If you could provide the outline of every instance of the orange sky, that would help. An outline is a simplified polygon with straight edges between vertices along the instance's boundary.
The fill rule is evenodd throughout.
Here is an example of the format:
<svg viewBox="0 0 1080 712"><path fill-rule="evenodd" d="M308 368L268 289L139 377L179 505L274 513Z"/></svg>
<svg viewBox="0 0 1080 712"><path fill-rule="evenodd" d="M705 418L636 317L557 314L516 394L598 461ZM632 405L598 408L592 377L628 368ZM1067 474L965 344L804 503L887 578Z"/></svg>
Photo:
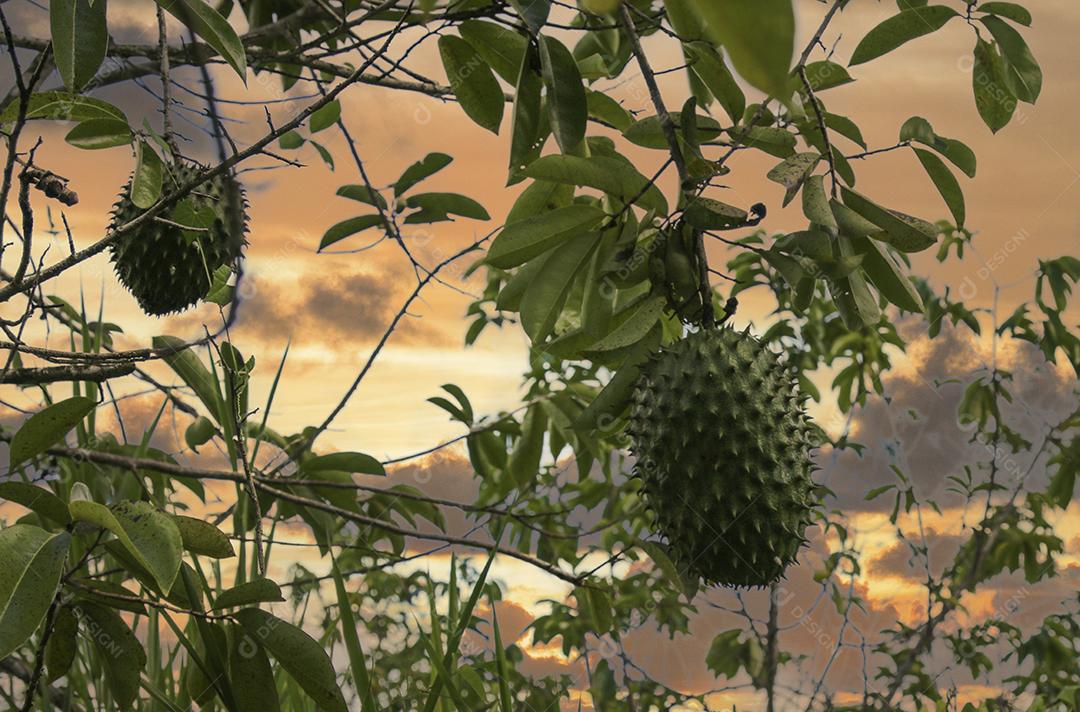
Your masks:
<svg viewBox="0 0 1080 712"><path fill-rule="evenodd" d="M979 156L978 176L971 181L959 175L967 201L968 227L977 232L974 251L963 264L936 265L931 251L915 258L915 272L929 274L939 289L948 283L975 305L990 307L995 283L1001 287L999 309L1004 313L1031 296L1037 260L1077 252L1080 217L1080 137L1074 129L1080 100L1075 44L1080 25L1080 4L1068 0L1033 2L1034 28L1024 32L1045 72L1044 92L1035 108L1022 104L1013 122L995 137L978 119L970 89L971 28L959 21L880 60L851 69L856 82L825 94L829 110L855 118L871 148L892 145L905 118L926 116L939 134L964 140ZM358 213L357 204L332 195L340 184L359 182L341 139L329 130L318 137L334 154L338 168L331 172L307 146L294 155L309 167L246 173L243 177L252 206L246 307L232 336L241 349L258 357L253 403L266 395L281 350L292 340L284 383L271 413L271 425L288 433L321 420L352 379L414 281L398 249L389 243L359 254L315 254L320 236L334 222ZM458 383L467 391L479 413L515 407L528 343L518 329L489 330L473 349L461 348L468 298L439 285L429 290L323 442L324 447L365 451L383 458L420 450L459 433L442 412L424 401L444 382ZM342 113L375 184L389 185L407 165L435 149L453 154L455 163L425 184L426 189L462 192L482 202L494 218L491 222L464 221L405 229L420 259L429 265L497 225L519 189L504 189L508 119L498 140L468 121L457 106L422 96L359 85L345 94ZM79 247L99 239L107 223L106 209L126 179L132 160L126 148L87 153L63 144L64 128L46 128L38 162L68 177L82 202L68 214ZM80 286L93 305L104 289L107 318L125 325L127 345L143 345L156 333L193 336L204 319L212 328L217 314L209 309L161 321L140 316L133 300L116 285L106 260L100 256L49 285L51 290L77 300ZM933 220L948 213L912 154L902 150L857 164L860 190L900 210ZM732 162L725 202L743 205L764 201L769 207L768 231L803 228L799 207L779 208L783 189L763 178L776 159L743 151ZM946 348L917 339L908 357L900 357L890 386L919 400L918 390L946 352L970 366L986 356L985 345L959 338ZM874 601L868 625L914 614L918 596L909 574L878 572L872 568L865 592ZM823 38L843 63L868 28L895 11L894 3L856 2ZM699 662L680 670L684 658L663 651L655 661L670 684L700 685L703 650L724 621L706 615L698 636L683 643ZM563 589L509 563L498 572L511 585L513 603L535 616L539 599L563 593ZM109 20L122 41L150 37L152 17L143 4L114 1ZM228 99L281 98L277 79L250 77L246 91L234 76L220 71L219 95ZM125 108L133 123L158 120L154 98L129 86L99 94ZM878 512L852 513L870 556L884 555L894 543ZM231 132L240 145L263 135L262 107L227 106ZM20 32L45 36L46 15L25 6L10 11ZM632 75L614 92L631 109L650 113L640 80ZM658 36L645 43L658 70L680 63L675 46ZM801 47L827 6L798 0ZM671 73L662 80L669 106L680 106L686 94L683 73ZM431 50L414 54L411 68L445 81ZM67 240L46 234L43 203L35 243L63 255ZM747 297L734 321L760 323L767 305ZM1068 392L1075 384L1070 373L1060 370L1031 377ZM816 409L818 419L837 432L844 420L829 401ZM1080 530L1075 510L1062 523L1074 557ZM271 105L275 120L284 120L310 99ZM663 159L659 152L627 151L642 161L644 174ZM943 536L956 529L955 509L931 526ZM451 274L464 290L477 292L483 284ZM1014 350L1012 360L1021 371L1032 355ZM176 127L193 138L199 133L180 115ZM872 432L877 421L860 415L855 425ZM731 255L716 248L709 253L717 267ZM993 611L995 591L973 608ZM364 244L365 234L338 244L343 249ZM31 403L33 395L7 394L15 403ZM55 333L47 343L63 346Z"/></svg>

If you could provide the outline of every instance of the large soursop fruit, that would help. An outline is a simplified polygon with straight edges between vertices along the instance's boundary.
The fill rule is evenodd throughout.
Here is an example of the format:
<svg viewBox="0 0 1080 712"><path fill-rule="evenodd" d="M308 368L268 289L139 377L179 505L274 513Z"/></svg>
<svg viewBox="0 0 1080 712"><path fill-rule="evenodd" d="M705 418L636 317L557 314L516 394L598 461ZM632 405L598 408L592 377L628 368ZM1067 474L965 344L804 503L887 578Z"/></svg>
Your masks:
<svg viewBox="0 0 1080 712"><path fill-rule="evenodd" d="M708 583L735 586L765 586L778 580L804 543L814 501L811 452L814 447L812 429L792 375L779 362L777 356L748 333L725 328L700 331L666 348L644 365L634 392L629 429L636 461L635 470L659 532L667 539L668 551L678 567Z"/></svg>
<svg viewBox="0 0 1080 712"><path fill-rule="evenodd" d="M111 245L111 257L120 281L129 289L147 315L162 315L187 309L202 299L210 288L210 276L221 266L235 264L240 258L245 241L246 223L246 203L242 189L232 175L225 173L198 185L179 206L185 213L185 220L172 220L184 225L199 224L207 229L198 231L184 230L178 226L155 220L146 222ZM184 185L194 179L203 168L195 164L180 162L168 166L164 182L165 191ZM114 207L110 230L121 226L144 212L133 204L129 196L130 183L125 188Z"/></svg>

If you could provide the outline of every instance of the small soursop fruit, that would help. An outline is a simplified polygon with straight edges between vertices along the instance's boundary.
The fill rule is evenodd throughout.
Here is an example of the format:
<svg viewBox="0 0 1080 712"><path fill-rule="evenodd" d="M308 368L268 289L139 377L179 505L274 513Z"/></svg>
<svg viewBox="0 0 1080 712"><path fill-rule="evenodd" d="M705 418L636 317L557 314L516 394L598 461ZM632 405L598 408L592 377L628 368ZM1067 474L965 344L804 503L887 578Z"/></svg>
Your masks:
<svg viewBox="0 0 1080 712"><path fill-rule="evenodd" d="M710 583L734 586L765 586L778 580L801 548L814 503L811 452L814 446L812 429L792 375L780 364L777 356L747 332L724 328L699 331L661 351L644 365L634 391L629 426L637 476L659 532L667 538L668 551L677 567Z"/></svg>
<svg viewBox="0 0 1080 712"><path fill-rule="evenodd" d="M246 241L246 201L241 187L231 174L225 173L199 184L166 218L183 225L198 225L205 230L185 230L175 225L155 220L147 221L110 246L111 255L119 280L131 291L146 314L162 315L185 310L203 298L210 288L212 275L220 266L237 264ZM130 181L114 206L110 230L119 227L139 216L143 211L132 203L129 193ZM166 167L165 190L188 184L203 168L195 164L179 162ZM181 209L185 219L177 219Z"/></svg>

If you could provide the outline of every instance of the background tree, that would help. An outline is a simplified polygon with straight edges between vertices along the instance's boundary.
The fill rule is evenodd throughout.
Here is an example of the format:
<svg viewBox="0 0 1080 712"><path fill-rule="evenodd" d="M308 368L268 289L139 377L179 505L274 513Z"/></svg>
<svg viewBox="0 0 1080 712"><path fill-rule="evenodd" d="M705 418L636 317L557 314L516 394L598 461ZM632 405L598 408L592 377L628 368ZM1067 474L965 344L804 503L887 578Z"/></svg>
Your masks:
<svg viewBox="0 0 1080 712"><path fill-rule="evenodd" d="M970 28L973 101L993 132L1039 96L1043 76L1022 34L1034 20L1024 6L1007 2L898 3L897 12L859 40L846 67L824 39L844 19L845 1L827 2L807 44L796 47L795 13L790 0L589 0L580 7L546 0L371 0L205 4L200 0L138 5L138 12L157 11L158 41L132 45L110 41L105 0L50 2L50 37L32 35L0 15L14 85L0 109L7 150L0 194L4 316L5 384L40 394L40 405L7 432L9 467L0 496L23 509L0 533L0 657L8 705L24 709L549 709L586 700L598 711L712 706L725 691L749 689L767 709L958 709L957 692L944 671L1011 671L1002 689L964 709L1076 709L1080 704L1076 623L1066 607L1026 631L1003 612L971 624L965 596L1002 573L1020 570L1033 587L1053 576L1065 546L1053 523L1072 498L1080 456L1073 382L1073 413L1039 424L996 355L1002 338L1031 342L1046 361L1080 369L1080 342L1065 322L1080 262L1069 256L1039 262L1034 298L1007 317L973 308L910 272L909 255L937 246L939 261L961 259L972 240L957 172L974 176L976 157L960 139L940 136L925 118L899 116L895 145L868 147L855 119L828 111L828 90L853 81L851 69L951 24ZM940 506L895 462L896 483L865 492L866 499L891 498L895 536L925 568L925 620L866 631L856 619L864 604L861 557L835 493L819 482L814 545L799 556L840 621L826 666L805 677L785 640L808 616L784 626L785 587L715 597L670 551L627 472L626 410L643 361L691 333L736 320L739 294L761 291L776 305L769 319L752 326L812 399L834 398L842 412L888 397L883 380L906 341L897 316L936 338L944 320L993 337L991 362L967 383L957 418L984 455L949 477L950 494L965 501L962 542L947 566L933 568L921 515ZM241 251L247 201L234 177L255 159L303 170L289 152L307 144L329 164L336 160L316 134L341 131L355 178L337 193L363 206L357 216L327 228L318 248L361 248L363 235L393 243L411 267L416 283L342 397L323 419L292 435L276 431L269 417L287 352L273 377L231 342L230 328L244 304ZM469 309L468 345L490 327L523 329L532 344L520 408L484 417L454 384L430 401L462 425L462 436L389 463L357 451L330 451L321 443L415 303L462 261L484 290ZM419 258L402 226L491 217L474 196L423 190L422 182L451 163L446 152L423 156L385 188L372 179L342 117L341 96L361 83L453 100L477 126L505 137L509 186L524 186L501 227L432 262ZM42 214L77 205L76 186L36 161L38 122L69 122L72 151L132 146L132 177L105 235L61 256L34 248ZM193 342L161 335L145 348L118 349L103 310L47 294L50 281L108 249L123 281L151 314L182 309L196 298L220 306L218 328ZM584 661L587 680L523 675L521 648L504 640L494 614L502 593L491 566L510 558L569 586L532 624L532 640ZM723 683L707 693L675 691L650 677L623 645L633 631L652 626L673 636L703 607L723 608L745 624L716 634L705 662ZM305 107L244 146L232 139L214 84L219 70L311 88ZM912 151L952 217L937 224L896 211L894 196L868 196L855 189L859 161L894 151ZM475 501L447 500L402 484L369 484L368 475L463 442L479 489ZM776 159L767 176L803 207L806 229L778 236L766 233L771 195L740 206L721 201L739 157L759 152ZM159 409L144 433L104 431L95 416L116 404L112 383L141 378ZM328 574L296 567L289 578L272 575L277 531L302 525ZM160 116L128 117L94 90L151 77L159 81ZM188 448L219 447L222 465L154 447L153 437L165 412L183 415ZM192 111L204 118L215 160L180 140L178 115ZM621 105L596 80L638 78L647 110ZM408 66L414 49L435 43L447 86ZM860 691L835 684L836 659L856 652L862 662ZM862 448L849 434L820 432L819 460ZM67 351L33 344L37 318L69 334ZM200 507L215 482L233 487L231 503L216 517ZM656 76L678 70L689 78L689 97L664 96ZM676 46L685 65L659 68L642 41ZM454 551L445 580L406 564ZM251 378L273 381L266 404L249 402ZM170 75L190 67L201 81L196 91ZM160 361L184 384L174 388L153 372ZM724 265L711 264L707 244L727 247ZM468 518L467 534L446 527L456 513Z"/></svg>

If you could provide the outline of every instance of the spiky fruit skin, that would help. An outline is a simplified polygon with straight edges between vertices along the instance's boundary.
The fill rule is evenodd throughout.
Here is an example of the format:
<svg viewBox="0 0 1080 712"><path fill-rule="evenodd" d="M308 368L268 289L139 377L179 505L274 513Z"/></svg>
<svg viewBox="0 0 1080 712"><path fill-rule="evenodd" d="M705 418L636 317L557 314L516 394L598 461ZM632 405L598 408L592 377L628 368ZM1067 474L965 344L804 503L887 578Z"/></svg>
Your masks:
<svg viewBox="0 0 1080 712"><path fill-rule="evenodd" d="M237 262L246 243L246 203L241 187L232 175L224 174L203 182L185 199L197 213L209 208L214 218L205 231L186 231L177 226L155 220L147 221L111 245L110 254L120 282L130 291L146 314L158 316L185 310L203 299L210 287L210 277L220 266ZM110 230L126 224L144 211L131 202L128 183L114 206ZM164 183L165 190L187 184L196 177L201 167L194 164L179 162L168 167Z"/></svg>
<svg viewBox="0 0 1080 712"><path fill-rule="evenodd" d="M710 584L733 586L764 586L777 581L803 545L813 506L813 434L795 381L773 353L748 333L725 328L702 330L666 348L644 365L633 395L629 427L637 475L658 531L667 539L668 551L678 567Z"/></svg>

